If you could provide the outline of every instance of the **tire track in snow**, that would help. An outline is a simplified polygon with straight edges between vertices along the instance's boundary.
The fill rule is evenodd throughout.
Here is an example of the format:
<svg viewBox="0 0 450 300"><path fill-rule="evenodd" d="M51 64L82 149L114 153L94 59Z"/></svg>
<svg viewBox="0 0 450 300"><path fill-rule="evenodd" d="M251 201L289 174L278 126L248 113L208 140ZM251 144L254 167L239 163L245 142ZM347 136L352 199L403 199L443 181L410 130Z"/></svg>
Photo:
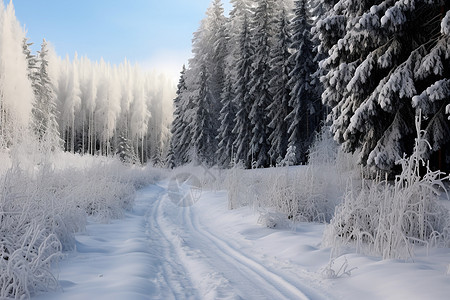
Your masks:
<svg viewBox="0 0 450 300"><path fill-rule="evenodd" d="M171 258L179 261L187 271L194 288L196 288L198 297L195 299L241 299L235 292L228 279L221 274L221 270L216 268L208 262L208 257L204 255L204 248L209 246L200 245L197 236L193 236L191 231L186 231L187 225L184 218L184 209L174 205L167 197L162 197L158 201L158 213L153 219L158 223L158 227L174 249L175 255ZM204 240L200 240L200 243Z"/></svg>
<svg viewBox="0 0 450 300"><path fill-rule="evenodd" d="M199 299L196 291L192 288L192 284L186 274L187 273L183 265L176 259L178 255L174 246L170 239L163 232L162 228L158 222L158 218L161 212L161 202L166 189L158 185L154 185L160 189L158 194L151 199L152 203L146 213L145 217L147 224L146 228L149 239L151 242L150 247L156 252L155 255L159 259L161 273L159 275L159 280L155 283L160 285L161 296L165 299ZM166 294L168 288L170 294Z"/></svg>
<svg viewBox="0 0 450 300"><path fill-rule="evenodd" d="M215 248L210 249L218 258L228 262L228 267L231 271L232 276L236 276L236 272L240 272L244 278L244 283L251 283L254 285L253 289L261 295L254 294L254 292L250 295L245 295L245 299L250 296L256 299L263 297L267 299L309 299L309 297L295 286L280 276L270 271L261 264L250 258L241 252L231 247L228 243L214 235L210 232L204 229L190 207L184 208L184 222L190 229L192 233L197 233L200 239L206 239L207 243Z"/></svg>
<svg viewBox="0 0 450 300"><path fill-rule="evenodd" d="M217 245L221 250L225 252L236 260L245 265L269 281L271 286L276 287L281 291L284 291L285 295L290 299L330 299L329 295L306 285L307 284L301 283L302 279L308 282L312 279L308 276L304 277L299 275L297 281L282 275L282 272L273 270L253 257L241 251L235 247L231 246L229 242L207 229L208 227L202 224L197 216L191 211L190 216L193 221L193 225L195 229Z"/></svg>

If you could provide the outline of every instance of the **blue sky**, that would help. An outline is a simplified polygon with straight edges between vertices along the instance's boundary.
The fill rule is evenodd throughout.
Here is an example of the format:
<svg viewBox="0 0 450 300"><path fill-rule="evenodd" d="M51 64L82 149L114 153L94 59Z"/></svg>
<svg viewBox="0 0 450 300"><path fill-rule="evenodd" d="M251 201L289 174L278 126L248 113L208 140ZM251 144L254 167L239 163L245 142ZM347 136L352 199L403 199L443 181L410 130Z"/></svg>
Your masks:
<svg viewBox="0 0 450 300"><path fill-rule="evenodd" d="M106 61L116 64L122 62L125 57L132 62L137 62L147 69L155 68L166 69L175 77L181 69L181 65L187 61L191 54L191 45L192 33L198 29L201 20L205 15L206 11L212 0L70 0L13 0L17 17L22 25L26 28L29 40L39 45L43 38L52 43L58 55L63 56L67 54L72 58L75 52L80 56L86 55L92 60L99 60L102 56ZM225 7L229 6L228 1L222 0L227 3Z"/></svg>

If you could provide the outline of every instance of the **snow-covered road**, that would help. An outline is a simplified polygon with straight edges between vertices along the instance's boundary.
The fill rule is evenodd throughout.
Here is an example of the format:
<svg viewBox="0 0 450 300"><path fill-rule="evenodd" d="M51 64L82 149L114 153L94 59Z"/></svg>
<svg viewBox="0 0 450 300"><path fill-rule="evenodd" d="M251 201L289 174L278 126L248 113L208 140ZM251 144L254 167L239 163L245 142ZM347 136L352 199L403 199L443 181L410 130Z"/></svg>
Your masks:
<svg viewBox="0 0 450 300"><path fill-rule="evenodd" d="M133 211L128 213L124 219L114 221L110 224L89 223L86 234L77 236L77 249L61 262L59 279L64 291L39 296L34 299L202 299L319 299L328 298L324 294L306 286L309 280L298 276L288 276L284 266L272 261L270 265L266 265L246 250L251 250L244 240L228 240L230 231L217 232L221 227L216 225L209 214L219 202L223 202L223 195L204 195L196 205L189 207L179 207L172 203L167 195L166 183L148 186L138 192Z"/></svg>
<svg viewBox="0 0 450 300"><path fill-rule="evenodd" d="M426 249L421 250L413 262L404 262L396 260L385 260L356 253L350 250L337 257L333 264L329 265L331 248L320 248L324 224L301 223L290 229L270 229L257 224L259 215L249 208L227 210L227 192L203 191L197 203L188 207L179 207L171 201L168 182L164 181L138 191L133 209L123 219L115 220L109 224L89 223L85 233L76 235L76 251L70 252L60 264L59 275L62 291L49 293L32 298L37 300L76 299L123 299L127 300L152 299L367 299L447 299L450 292L450 253L448 249L436 249L431 251L429 256L424 253ZM349 269L356 267L350 276L332 279L327 278L325 270L338 273L346 263Z"/></svg>

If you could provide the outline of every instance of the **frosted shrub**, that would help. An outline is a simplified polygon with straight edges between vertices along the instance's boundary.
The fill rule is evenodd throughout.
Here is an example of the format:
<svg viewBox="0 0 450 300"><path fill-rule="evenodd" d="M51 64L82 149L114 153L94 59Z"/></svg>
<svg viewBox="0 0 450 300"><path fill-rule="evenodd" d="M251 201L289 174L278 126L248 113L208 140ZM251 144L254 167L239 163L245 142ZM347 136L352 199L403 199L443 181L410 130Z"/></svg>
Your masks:
<svg viewBox="0 0 450 300"><path fill-rule="evenodd" d="M131 167L124 165L115 159L107 158L82 157L77 155L54 153L51 159L39 160L35 166L36 159L31 157L27 160L20 159L20 164L14 159L13 167L0 176L0 299L11 298L27 298L42 291L58 288L58 283L52 274L52 263L59 259L63 250L73 249L75 244L75 233L85 230L87 216L106 223L113 218L121 217L124 211L132 207L136 187L150 182L164 174L153 169L138 168L131 173Z"/></svg>
<svg viewBox="0 0 450 300"><path fill-rule="evenodd" d="M121 177L118 172L106 165L98 168L94 168L86 170L78 170L71 179L76 180L74 187L70 186L70 194L66 195L68 198L77 197L70 201L76 202L89 215L96 217L99 221L103 222L122 217L124 210L131 209L133 202L135 189L132 182L127 182L127 180Z"/></svg>
<svg viewBox="0 0 450 300"><path fill-rule="evenodd" d="M11 172L2 178L0 189L0 299L28 297L32 294L57 287L58 283L50 271L51 264L60 257L61 244L56 235L51 233L51 229L40 223L38 218L45 211L36 209L38 207L30 205L35 200L28 195L22 195L17 193L16 185L13 180L15 174Z"/></svg>
<svg viewBox="0 0 450 300"><path fill-rule="evenodd" d="M309 150L308 160L310 165L327 166L331 166L336 164L336 159L338 155L338 145L333 139L331 135L330 128L327 126L323 126L320 132L316 135L314 143L311 146Z"/></svg>
<svg viewBox="0 0 450 300"><path fill-rule="evenodd" d="M299 222L329 222L333 215L336 206L341 200L341 196L344 191L343 187L347 177L353 175L354 164L349 156L339 152L337 144L333 140L328 128L324 128L318 135L310 150L310 164L306 166L289 166L260 170L244 170L238 167L229 170L226 182L226 187L228 191L229 203L229 208L236 208L243 205L249 205L261 212L261 222L276 227L271 220L276 220L278 224L286 221Z"/></svg>
<svg viewBox="0 0 450 300"><path fill-rule="evenodd" d="M328 222L331 218L338 202L340 193L339 188L333 180L328 176L337 176L336 172L330 173L330 170L326 173L319 174L313 166L300 166L296 167L275 169L277 178L273 175L269 177L265 185L268 186L268 192L263 194L262 198L266 207L271 207L277 211L283 213L290 220L296 222Z"/></svg>
<svg viewBox="0 0 450 300"><path fill-rule="evenodd" d="M242 169L239 165L235 165L233 168L228 171L228 176L226 177L225 184L226 187L228 192L228 209L233 209L240 206L240 197L242 197L242 192L241 194L242 188L242 186L240 182L240 174L242 173Z"/></svg>
<svg viewBox="0 0 450 300"><path fill-rule="evenodd" d="M349 154L341 153L338 146L331 135L328 127L324 126L321 131L317 136L309 151L309 162L308 166L301 166L290 168L285 168L285 171L278 172L279 176L276 180L272 180L272 188L269 196L277 210L286 214L291 221L316 222L329 222L331 218L343 192L342 186L348 176L350 176L355 168L354 164L350 163Z"/></svg>
<svg viewBox="0 0 450 300"><path fill-rule="evenodd" d="M337 209L334 217L324 233L324 244L336 247L343 245L355 245L358 250L382 256L384 258L398 258L405 259L413 256L413 244L431 246L448 242L449 218L448 212L439 202L439 194L445 190L444 183L449 177L443 177L443 173L439 171L431 171L421 158L428 144L423 138L425 132L420 130L420 119L416 118L417 136L414 151L411 156L400 160L402 171L392 184L386 180L380 181L364 182L360 192L355 192L354 186L350 185L342 203ZM422 177L420 173L421 166L426 168L426 172Z"/></svg>
<svg viewBox="0 0 450 300"><path fill-rule="evenodd" d="M262 206L261 202L261 198L264 193L267 193L267 185L264 185L265 181L261 172L261 170L244 170L242 164L236 164L232 169L228 170L225 180L225 186L228 192L228 205L229 209L233 209L245 206L257 207Z"/></svg>
<svg viewBox="0 0 450 300"><path fill-rule="evenodd" d="M285 214L273 212L262 212L259 217L257 223L266 227L271 228L278 228L278 229L282 228L286 228L289 226L288 219L287 219Z"/></svg>

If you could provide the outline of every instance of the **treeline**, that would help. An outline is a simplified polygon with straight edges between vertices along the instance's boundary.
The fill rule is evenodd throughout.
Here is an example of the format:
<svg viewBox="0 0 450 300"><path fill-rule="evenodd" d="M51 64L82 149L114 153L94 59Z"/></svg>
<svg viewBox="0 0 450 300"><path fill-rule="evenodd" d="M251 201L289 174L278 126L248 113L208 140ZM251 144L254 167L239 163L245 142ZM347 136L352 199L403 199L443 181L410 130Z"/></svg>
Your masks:
<svg viewBox="0 0 450 300"><path fill-rule="evenodd" d="M2 1L0 5L0 45L0 138L0 147L8 148L24 139L37 139L46 148L51 150L60 149L74 153L97 155L117 155L127 162L146 162L161 163L166 155L169 136L169 128L171 111L167 104L173 96L172 92L173 88L172 83L162 75L145 72L126 61L117 66L102 61L94 63L85 57L79 58L75 55L73 60L58 58L44 39L39 52L32 54L24 32L16 18L12 3L5 8Z"/></svg>
<svg viewBox="0 0 450 300"><path fill-rule="evenodd" d="M285 162L287 156L290 163L306 162L306 152L323 117L318 80L312 76L317 70L314 49L310 34L311 21L305 13L307 9L305 2L298 3L294 13L286 1L231 1L234 7L226 18L220 0L214 0L193 39L193 57L189 62L189 67L182 72L176 99L169 162L169 166L177 166L195 160L211 165L229 166L233 162L241 162L247 167L266 167Z"/></svg>
<svg viewBox="0 0 450 300"><path fill-rule="evenodd" d="M436 158L436 167L445 168L450 131L447 113L450 113L450 4L446 0L409 1L301 0L297 1L251 0L231 0L233 7L228 18L224 14L220 0L214 0L193 39L193 57L181 74L177 93L169 156L169 166L175 166L198 160L208 165L228 166L232 163L240 161L247 167L265 167L280 164L298 164L306 161L308 148L322 121L327 121L336 141L343 145L345 151L358 153L359 163L375 170L392 171L400 157L413 151L415 116L422 112L424 128L431 146L423 152L424 158Z"/></svg>

